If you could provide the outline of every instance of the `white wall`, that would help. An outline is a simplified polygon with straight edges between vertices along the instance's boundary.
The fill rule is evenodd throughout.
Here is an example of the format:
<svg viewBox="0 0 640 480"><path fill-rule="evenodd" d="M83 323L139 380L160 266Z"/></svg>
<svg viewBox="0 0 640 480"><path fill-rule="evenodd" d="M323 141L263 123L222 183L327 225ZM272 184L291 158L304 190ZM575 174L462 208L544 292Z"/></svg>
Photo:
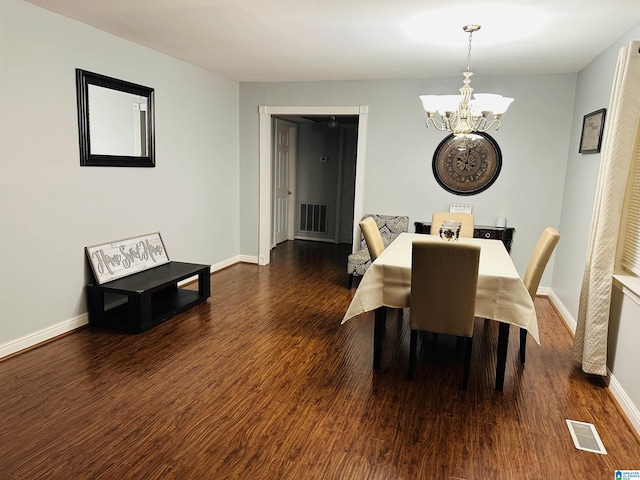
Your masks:
<svg viewBox="0 0 640 480"><path fill-rule="evenodd" d="M640 295L635 294L622 286L615 281L612 291L612 304L609 325L607 350L607 366L611 374L609 387L636 429L640 434L640 381L638 377L638 367L640 363L640 351L637 347L637 340L640 336Z"/></svg>
<svg viewBox="0 0 640 480"><path fill-rule="evenodd" d="M86 322L85 287L89 280L84 246L160 230L171 259L211 264L227 261L239 255L238 83L187 64L19 0L1 0L0 27L0 350L52 326L78 318ZM76 67L155 88L156 111L156 168L80 167L76 103L75 72Z"/></svg>
<svg viewBox="0 0 640 480"><path fill-rule="evenodd" d="M560 223L561 239L557 248L552 284L553 296L569 325L574 327L577 318L581 285L583 276L596 187L601 158L600 154L578 154L578 148L583 116L599 108L608 108L613 80L619 49L628 45L630 41L640 39L640 22L598 57L579 74L578 78L571 136L571 148L568 156ZM622 292L619 286L614 286L610 319L607 363L611 376L611 390L635 427L640 433L640 377L637 372L640 361L640 351L633 342L640 336L640 297L628 291Z"/></svg>
<svg viewBox="0 0 640 480"><path fill-rule="evenodd" d="M590 227L601 154L578 154L583 115L601 108L608 108L616 63L619 49L628 45L629 41L640 38L640 24L638 24L584 69L578 76L575 105L567 163L567 172L564 188L560 226L561 239L557 247L553 281L553 290L573 317L577 318L580 291L584 269Z"/></svg>
<svg viewBox="0 0 640 480"><path fill-rule="evenodd" d="M450 202L472 202L477 224L494 225L496 216L507 216L508 224L516 228L512 254L519 271L523 274L530 255L541 232L547 225L558 226L567 156L570 147L570 138L576 74L534 76L482 77L479 70L471 83L477 91L494 91L516 99L504 117L504 123L500 130L492 134L501 147L503 155L502 172L497 180L487 191L468 197L456 196L443 190L434 179L431 166L434 151L446 134L424 127L425 115L418 97L424 93L455 93L462 83L462 77L441 79L369 81L264 83L241 83L240 88L240 128L241 248L242 254L257 255L258 243L258 105L336 106L345 105L369 105L364 186L364 212L410 215L410 232L415 220L430 221L432 211L447 210ZM540 285L550 287L551 272L546 272Z"/></svg>

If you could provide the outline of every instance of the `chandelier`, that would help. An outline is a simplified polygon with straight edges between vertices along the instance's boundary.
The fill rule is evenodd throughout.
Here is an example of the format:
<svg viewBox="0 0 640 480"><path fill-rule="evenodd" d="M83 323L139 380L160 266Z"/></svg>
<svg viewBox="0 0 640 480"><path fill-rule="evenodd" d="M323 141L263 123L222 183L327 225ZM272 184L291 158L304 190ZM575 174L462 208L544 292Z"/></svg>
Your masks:
<svg viewBox="0 0 640 480"><path fill-rule="evenodd" d="M459 90L461 95L421 95L420 99L427 114L426 124L428 128L430 123L438 130L451 132L456 135L467 135L473 132L485 132L493 127L497 130L500 126L500 120L503 113L507 110L513 99L496 94L482 93L473 94L473 90L470 85L470 78L473 74L470 70L472 35L482 27L478 25L466 25L462 29L469 34L469 39L466 71L462 73L464 77L463 85Z"/></svg>

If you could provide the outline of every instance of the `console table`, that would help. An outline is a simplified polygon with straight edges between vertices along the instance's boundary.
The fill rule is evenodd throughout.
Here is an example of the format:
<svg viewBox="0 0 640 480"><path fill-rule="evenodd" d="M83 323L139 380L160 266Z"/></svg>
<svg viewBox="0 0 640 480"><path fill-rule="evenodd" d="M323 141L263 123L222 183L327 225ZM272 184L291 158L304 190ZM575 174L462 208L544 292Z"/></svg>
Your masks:
<svg viewBox="0 0 640 480"><path fill-rule="evenodd" d="M508 252L510 252L515 228L513 227L508 227L500 228L502 227L474 225L474 230L473 237L477 238L494 239L501 240L504 244ZM422 222L416 221L414 223L415 229L415 233L424 234L431 234L431 222Z"/></svg>

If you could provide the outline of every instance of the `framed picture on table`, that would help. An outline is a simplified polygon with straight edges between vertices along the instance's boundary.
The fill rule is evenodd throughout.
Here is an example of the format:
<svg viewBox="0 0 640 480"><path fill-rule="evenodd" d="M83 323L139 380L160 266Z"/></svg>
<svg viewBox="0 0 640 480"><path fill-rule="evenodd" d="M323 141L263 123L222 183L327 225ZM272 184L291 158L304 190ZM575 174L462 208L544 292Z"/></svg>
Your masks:
<svg viewBox="0 0 640 480"><path fill-rule="evenodd" d="M606 111L607 110L603 108L590 113L584 116L583 121L582 131L579 149L579 153L599 153L601 148Z"/></svg>

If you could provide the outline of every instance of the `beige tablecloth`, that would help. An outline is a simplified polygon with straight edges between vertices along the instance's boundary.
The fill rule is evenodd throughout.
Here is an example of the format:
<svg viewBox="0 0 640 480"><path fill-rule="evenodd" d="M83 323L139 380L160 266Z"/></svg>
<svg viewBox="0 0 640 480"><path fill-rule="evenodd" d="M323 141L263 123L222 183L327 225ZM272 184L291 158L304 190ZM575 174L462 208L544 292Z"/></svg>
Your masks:
<svg viewBox="0 0 640 480"><path fill-rule="evenodd" d="M458 243L471 243L481 246L481 252L475 312L476 316L507 323L526 329L536 341L540 344L536 314L532 300L513 263L503 243L499 240L492 240L472 238L460 238ZM357 315L384 306L395 308L405 308L410 306L411 264L411 254L413 240L443 242L438 236L407 233L403 233L392 242L370 266L362 278L349 307L343 319L342 323Z"/></svg>

